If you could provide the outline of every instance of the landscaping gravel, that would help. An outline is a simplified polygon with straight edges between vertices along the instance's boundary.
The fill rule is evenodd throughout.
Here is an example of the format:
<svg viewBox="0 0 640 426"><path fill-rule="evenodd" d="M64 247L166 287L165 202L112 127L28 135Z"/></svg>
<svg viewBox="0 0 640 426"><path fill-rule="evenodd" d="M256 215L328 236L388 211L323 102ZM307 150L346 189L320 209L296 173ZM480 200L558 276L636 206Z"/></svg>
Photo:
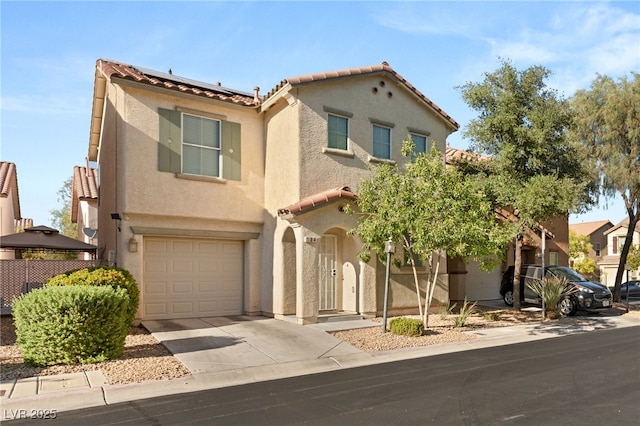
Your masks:
<svg viewBox="0 0 640 426"><path fill-rule="evenodd" d="M37 376L96 370L101 370L110 384L121 384L182 377L191 374L178 359L173 356L143 327L132 327L126 339L124 353L119 359L94 364L78 365L58 365L41 368L25 366L19 347L15 345L15 331L11 316L2 316L0 322L0 380L10 380ZM465 327L454 327L455 313L442 317L437 313L429 314L429 327L423 336L417 337L398 336L390 332L382 333L382 318L373 319L380 322L380 327L376 327L336 332L331 334L365 352L376 352L470 340L476 338L465 331L490 327L498 327L540 321L540 312L518 312L506 309L500 310L484 308L478 308L476 313L470 316ZM591 315L552 320L571 324L590 323L593 319ZM610 311L618 316L624 314L624 306L620 305ZM640 319L640 307L625 315Z"/></svg>

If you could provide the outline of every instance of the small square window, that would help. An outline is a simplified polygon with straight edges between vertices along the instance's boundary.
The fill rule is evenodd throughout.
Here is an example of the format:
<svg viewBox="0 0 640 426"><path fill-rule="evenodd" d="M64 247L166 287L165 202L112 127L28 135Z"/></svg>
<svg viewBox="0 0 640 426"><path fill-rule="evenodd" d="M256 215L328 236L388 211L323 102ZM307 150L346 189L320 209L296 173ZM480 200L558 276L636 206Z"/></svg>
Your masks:
<svg viewBox="0 0 640 426"><path fill-rule="evenodd" d="M328 147L336 149L347 150L348 148L348 118L330 114L328 116Z"/></svg>
<svg viewBox="0 0 640 426"><path fill-rule="evenodd" d="M552 251L550 251L549 254L549 266L557 266L558 264L558 252Z"/></svg>
<svg viewBox="0 0 640 426"><path fill-rule="evenodd" d="M415 134L411 133L411 138L415 146L414 151L416 154L419 153L426 153L427 151L427 137L422 135Z"/></svg>
<svg viewBox="0 0 640 426"><path fill-rule="evenodd" d="M377 125L373 125L373 156L378 158L387 159L391 159L391 129Z"/></svg>

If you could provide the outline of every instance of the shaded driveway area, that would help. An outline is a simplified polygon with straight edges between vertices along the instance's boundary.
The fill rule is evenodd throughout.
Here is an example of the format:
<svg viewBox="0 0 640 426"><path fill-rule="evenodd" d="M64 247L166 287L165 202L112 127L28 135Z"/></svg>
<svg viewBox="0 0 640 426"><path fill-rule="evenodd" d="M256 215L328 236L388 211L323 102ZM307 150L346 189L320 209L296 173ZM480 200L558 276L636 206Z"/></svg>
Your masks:
<svg viewBox="0 0 640 426"><path fill-rule="evenodd" d="M222 372L222 371L316 359L359 353L360 350L314 326L304 326L270 318L255 316L233 316L167 320L155 320L143 321L142 325L194 374ZM362 321L362 326L376 325L368 321Z"/></svg>

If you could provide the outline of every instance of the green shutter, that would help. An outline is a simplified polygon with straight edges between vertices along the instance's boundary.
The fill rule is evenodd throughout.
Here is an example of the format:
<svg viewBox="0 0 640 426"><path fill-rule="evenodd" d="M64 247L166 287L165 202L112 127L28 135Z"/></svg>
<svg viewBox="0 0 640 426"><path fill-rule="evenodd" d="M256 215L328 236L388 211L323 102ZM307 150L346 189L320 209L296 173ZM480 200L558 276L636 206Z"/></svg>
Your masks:
<svg viewBox="0 0 640 426"><path fill-rule="evenodd" d="M165 172L181 173L181 113L178 111L159 108L159 131L158 154L158 170Z"/></svg>
<svg viewBox="0 0 640 426"><path fill-rule="evenodd" d="M233 180L241 180L241 125L237 123L222 121L222 145L223 167L223 178Z"/></svg>

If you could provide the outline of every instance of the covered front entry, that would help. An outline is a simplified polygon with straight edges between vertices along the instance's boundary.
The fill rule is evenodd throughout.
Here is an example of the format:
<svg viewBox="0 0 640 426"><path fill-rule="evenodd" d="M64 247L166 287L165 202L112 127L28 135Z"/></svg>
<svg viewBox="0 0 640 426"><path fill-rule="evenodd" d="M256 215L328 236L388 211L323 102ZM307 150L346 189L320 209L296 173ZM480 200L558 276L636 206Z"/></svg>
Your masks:
<svg viewBox="0 0 640 426"><path fill-rule="evenodd" d="M355 216L345 214L344 203L352 201L354 196L346 186L310 197L295 204L279 210L274 251L274 317L282 319L292 319L301 324L314 323L335 315L351 315L374 316L376 311L376 281L375 260L368 264L357 259L361 244L357 237L347 233L357 225Z"/></svg>
<svg viewBox="0 0 640 426"><path fill-rule="evenodd" d="M143 280L141 296L142 319L190 318L194 317L236 315L243 314L243 241L186 238L144 237Z"/></svg>

